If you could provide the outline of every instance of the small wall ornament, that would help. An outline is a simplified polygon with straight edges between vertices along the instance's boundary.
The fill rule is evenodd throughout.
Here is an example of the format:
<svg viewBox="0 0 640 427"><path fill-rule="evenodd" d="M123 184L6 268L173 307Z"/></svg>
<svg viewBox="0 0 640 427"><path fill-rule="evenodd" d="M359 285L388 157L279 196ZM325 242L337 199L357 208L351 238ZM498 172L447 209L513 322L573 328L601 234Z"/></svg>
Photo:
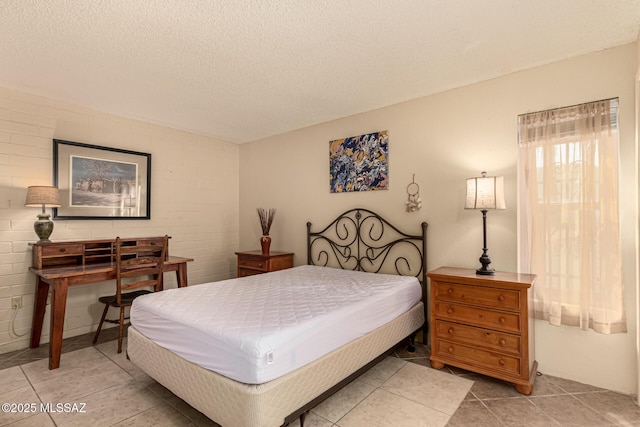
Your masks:
<svg viewBox="0 0 640 427"><path fill-rule="evenodd" d="M406 212L414 212L422 208L422 202L419 195L419 185L415 181L415 174L413 174L413 178L411 183L407 186L408 200L406 203Z"/></svg>

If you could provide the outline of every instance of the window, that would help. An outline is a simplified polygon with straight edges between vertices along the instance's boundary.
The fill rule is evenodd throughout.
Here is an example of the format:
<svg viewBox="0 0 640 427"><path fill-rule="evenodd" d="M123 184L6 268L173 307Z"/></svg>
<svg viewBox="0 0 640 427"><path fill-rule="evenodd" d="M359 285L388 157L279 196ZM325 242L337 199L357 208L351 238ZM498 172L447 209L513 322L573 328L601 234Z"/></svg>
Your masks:
<svg viewBox="0 0 640 427"><path fill-rule="evenodd" d="M531 272L538 276L534 286L534 308L536 317L547 320L554 325L570 325L603 333L626 332L626 321L623 308L618 203L618 133L617 128L618 106L617 98L518 116L519 138L518 180L519 184L519 257L522 271Z"/></svg>

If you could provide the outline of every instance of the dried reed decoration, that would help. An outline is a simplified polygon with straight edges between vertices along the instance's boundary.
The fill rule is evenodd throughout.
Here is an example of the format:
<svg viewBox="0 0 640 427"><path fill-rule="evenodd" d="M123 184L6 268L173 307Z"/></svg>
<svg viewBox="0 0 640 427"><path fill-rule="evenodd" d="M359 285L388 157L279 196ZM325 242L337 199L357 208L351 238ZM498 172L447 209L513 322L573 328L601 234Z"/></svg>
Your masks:
<svg viewBox="0 0 640 427"><path fill-rule="evenodd" d="M257 210L259 217L263 235L268 236L275 215L276 209L272 208L264 209L266 208L257 208Z"/></svg>

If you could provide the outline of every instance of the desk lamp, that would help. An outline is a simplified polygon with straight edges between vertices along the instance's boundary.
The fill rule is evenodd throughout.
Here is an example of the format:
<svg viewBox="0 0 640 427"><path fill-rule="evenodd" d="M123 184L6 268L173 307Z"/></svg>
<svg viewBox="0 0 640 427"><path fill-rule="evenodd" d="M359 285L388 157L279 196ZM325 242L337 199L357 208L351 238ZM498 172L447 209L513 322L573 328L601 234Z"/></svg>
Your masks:
<svg viewBox="0 0 640 427"><path fill-rule="evenodd" d="M34 224L34 230L40 239L39 242L50 242L49 237L53 231L54 225L53 221L50 220L50 215L45 212L45 207L61 207L59 193L57 187L47 186L30 186L27 190L25 205L27 207L42 207L42 212L38 215L38 219Z"/></svg>
<svg viewBox="0 0 640 427"><path fill-rule="evenodd" d="M476 273L482 275L495 275L495 270L489 267L491 260L487 253L486 215L489 209L505 209L504 192L504 177L500 176L487 176L487 172L482 172L480 177L470 178L466 180L467 188L465 209L477 209L481 210L483 218L483 252L479 260L483 267L476 270Z"/></svg>

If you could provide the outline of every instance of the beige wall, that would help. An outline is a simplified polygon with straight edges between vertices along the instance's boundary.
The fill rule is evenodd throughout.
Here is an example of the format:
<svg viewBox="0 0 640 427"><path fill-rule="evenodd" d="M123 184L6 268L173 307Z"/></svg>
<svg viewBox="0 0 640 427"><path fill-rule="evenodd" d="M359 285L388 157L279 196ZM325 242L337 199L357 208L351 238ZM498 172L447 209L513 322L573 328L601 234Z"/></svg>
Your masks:
<svg viewBox="0 0 640 427"><path fill-rule="evenodd" d="M23 295L24 308L18 311L15 326L19 334L28 332L31 324L35 277L28 271L31 261L31 251L27 243L37 240L32 227L39 209L23 207L27 185L52 185L52 138L152 153L152 185L151 220L57 220L51 239L55 241L133 236L171 235L170 254L196 258L188 267L189 283L194 284L235 276L235 260L233 252L238 248L239 147L235 145L159 126L106 114L6 89L0 87L0 353L28 347L29 334L19 339L10 334L10 296ZM103 307L97 303L97 297L113 292L113 283L79 286L69 290L64 332L65 338L95 330ZM175 274L166 274L167 287L175 287ZM48 316L47 312L42 342L48 342Z"/></svg>
<svg viewBox="0 0 640 427"><path fill-rule="evenodd" d="M621 189L621 209L624 281L629 333L607 336L565 327L552 327L543 322L536 323L536 348L540 371L628 393L636 393L636 337L635 281L636 274L635 225L637 219L635 175L637 165L634 159L634 79L637 63L635 43L621 47L548 65L489 81L242 145L240 149L240 249L257 249L260 229L255 209L260 206L277 208L277 212L272 230L273 250L295 251L295 264L306 264L305 233L307 220L320 227L348 208L363 207L372 209L409 232L418 232L420 221L428 221L429 269L444 265L476 268L482 245L481 213L463 210L465 178L478 175L482 170L505 177L507 210L488 212L488 247L495 269L513 271L517 269L516 186L517 114L613 97L620 97ZM388 130L390 139L390 189L386 191L339 194L329 194L328 159L328 141L379 130ZM423 202L423 209L415 213L405 213L406 189L414 173Z"/></svg>

